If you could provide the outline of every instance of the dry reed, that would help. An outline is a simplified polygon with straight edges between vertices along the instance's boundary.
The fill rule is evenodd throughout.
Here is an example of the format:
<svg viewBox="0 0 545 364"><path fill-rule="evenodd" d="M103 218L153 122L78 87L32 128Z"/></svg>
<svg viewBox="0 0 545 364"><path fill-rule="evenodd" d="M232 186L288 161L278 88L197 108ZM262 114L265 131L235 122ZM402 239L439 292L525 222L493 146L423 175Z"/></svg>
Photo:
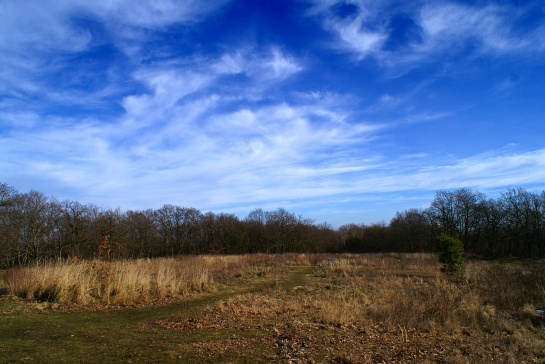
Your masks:
<svg viewBox="0 0 545 364"><path fill-rule="evenodd" d="M13 294L26 299L63 303L86 304L98 303L115 304L134 304L147 302L185 295L192 291L199 291L210 290L214 287L210 264L204 259L200 257L185 257L183 258L167 258L150 260L120 261L109 262L101 261L85 261L41 264L33 267L11 269L3 273L5 284L9 291Z"/></svg>
<svg viewBox="0 0 545 364"><path fill-rule="evenodd" d="M3 273L4 286L13 294L25 299L32 300L84 305L97 303L104 304L139 304L184 296L192 292L212 291L216 289L219 282L227 282L233 277L264 275L282 267L297 265L311 265L307 254L266 255L262 254L226 256L217 255L211 256L181 256L173 258L144 259L121 261L73 261L44 263L30 267L9 269Z"/></svg>

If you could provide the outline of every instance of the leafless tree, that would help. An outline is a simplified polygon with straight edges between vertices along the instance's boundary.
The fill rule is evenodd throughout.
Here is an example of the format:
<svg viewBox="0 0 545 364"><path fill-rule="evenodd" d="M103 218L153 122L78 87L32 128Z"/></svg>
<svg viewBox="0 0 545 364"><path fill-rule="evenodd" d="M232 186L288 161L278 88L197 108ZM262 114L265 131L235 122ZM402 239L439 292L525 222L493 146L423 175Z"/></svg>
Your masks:
<svg viewBox="0 0 545 364"><path fill-rule="evenodd" d="M8 215L9 227L12 231L13 241L10 242L10 246L11 256L16 260L19 265L25 265L31 262L40 260L44 258L47 246L52 241L52 237L55 227L55 214L47 198L43 193L33 190L28 193L16 195L13 199L13 203L9 206Z"/></svg>

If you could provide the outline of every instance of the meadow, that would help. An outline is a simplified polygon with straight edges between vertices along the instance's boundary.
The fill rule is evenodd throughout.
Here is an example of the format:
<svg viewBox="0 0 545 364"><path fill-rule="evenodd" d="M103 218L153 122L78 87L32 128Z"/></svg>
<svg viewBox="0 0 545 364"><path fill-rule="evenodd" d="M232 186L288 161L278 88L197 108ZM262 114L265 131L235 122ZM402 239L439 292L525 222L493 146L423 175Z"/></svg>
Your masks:
<svg viewBox="0 0 545 364"><path fill-rule="evenodd" d="M44 263L30 267L4 270L0 282L0 362L189 362L374 363L474 363L478 362L529 363L545 361L545 321L541 310L545 305L545 268L542 261L466 261L465 276L444 274L435 254L326 254L216 255L118 261L71 261Z"/></svg>

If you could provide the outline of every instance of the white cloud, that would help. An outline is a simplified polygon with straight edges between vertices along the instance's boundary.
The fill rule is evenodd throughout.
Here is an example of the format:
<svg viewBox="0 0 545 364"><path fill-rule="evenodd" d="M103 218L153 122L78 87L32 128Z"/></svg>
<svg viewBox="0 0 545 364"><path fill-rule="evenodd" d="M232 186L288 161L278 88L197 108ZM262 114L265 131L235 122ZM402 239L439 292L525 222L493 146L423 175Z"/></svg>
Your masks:
<svg viewBox="0 0 545 364"><path fill-rule="evenodd" d="M412 63L432 60L435 55L448 51L455 55L467 42L476 42L475 52L480 54L485 53L502 54L543 52L545 48L545 25L530 29L524 29L515 23L516 19L537 10L530 5L517 7L491 4L483 5L467 5L446 1L417 3L412 5L369 1L348 1L332 0L330 1L315 1L309 14L318 17L326 29L336 36L337 42L332 46L337 47L339 43L344 49L355 54L359 58L373 57L389 67L396 67ZM399 14L410 16L420 30L418 39L411 40L398 50L388 50L384 48L388 40L393 36L392 29L388 27L389 22ZM352 15L344 17L337 16L332 9L341 4L351 4L356 10Z"/></svg>
<svg viewBox="0 0 545 364"><path fill-rule="evenodd" d="M427 4L420 12L420 23L422 27L424 40L422 49L415 48L420 51L438 51L452 48L462 45L470 39L479 42L479 48L481 52L505 52L523 50L529 47L531 40L523 36L519 36L512 30L513 9L494 5L488 5L484 7L475 7L446 3Z"/></svg>
<svg viewBox="0 0 545 364"><path fill-rule="evenodd" d="M541 184L545 179L545 149L522 152L491 151L481 154L457 160L454 164L430 164L423 160L420 167L405 170L401 173L371 179L368 184L369 188L365 188L360 192L380 192L414 190L433 190L459 188L463 186L479 189L483 189L530 184Z"/></svg>
<svg viewBox="0 0 545 364"><path fill-rule="evenodd" d="M134 74L135 79L145 84L150 90L149 94L127 96L123 101L123 106L127 112L127 117L134 121L143 119L149 122L155 122L159 119L159 115L173 107L183 98L204 88L209 85L212 80L211 76L186 70L168 69L148 69L136 71Z"/></svg>
<svg viewBox="0 0 545 364"><path fill-rule="evenodd" d="M273 49L271 57L264 63L265 67L262 69L263 73L263 78L268 79L283 79L290 76L295 73L301 71L302 68L293 60L286 56L278 49Z"/></svg>
<svg viewBox="0 0 545 364"><path fill-rule="evenodd" d="M505 79L499 83L494 87L496 95L497 94L504 93L508 91L514 87L521 81L520 77L516 75L513 75L506 79Z"/></svg>
<svg viewBox="0 0 545 364"><path fill-rule="evenodd" d="M86 31L77 28L69 22L70 9L75 7L67 2L59 1L27 1L23 2L8 0L0 3L0 49L18 53L31 49L35 51L79 51L87 47L91 39L91 35Z"/></svg>
<svg viewBox="0 0 545 364"><path fill-rule="evenodd" d="M142 1L112 0L99 0L90 2L85 0L66 1L62 0L31 0L25 1L5 0L0 3L0 52L2 56L0 60L0 92L9 92L12 98L18 99L21 93L36 93L50 96L51 89L43 93L43 87L47 87L48 77L56 72L63 72L66 68L74 67L74 61L69 57L108 43L129 54L131 63L150 56L148 52L140 53L149 40L153 40L153 31L162 29L176 23L194 24L221 7L226 1L186 1L182 4L173 0L148 0ZM96 32L90 27L81 25L82 20L96 25ZM72 79L78 78L74 73Z"/></svg>
<svg viewBox="0 0 545 364"><path fill-rule="evenodd" d="M194 150L197 139L200 145L211 143L210 138L224 138L235 133L240 133L239 138L252 133L252 123L253 111L235 106L249 99L262 100L265 90L284 80L300 68L295 61L274 48L272 52L253 54L247 50L240 50L221 56L219 60L197 59L177 64L156 64L151 68L147 67L134 72L134 78L148 89L147 93L127 96L122 103L126 113L122 118L120 134L134 141L133 149L140 154L146 153L153 149L175 149L179 146L190 144ZM240 71L248 74L248 78L237 83L224 78ZM235 112L216 113L216 108L222 107L237 108ZM150 129L154 131L145 138L138 137L143 133L150 133ZM227 89L222 86L225 81L231 86ZM263 129L263 125L255 123L254 127ZM236 88L240 92L232 92Z"/></svg>
<svg viewBox="0 0 545 364"><path fill-rule="evenodd" d="M211 97L205 96L184 101L174 109L183 113L148 130L120 119L117 123L109 124L93 120L82 121L45 118L30 114L2 115L14 122L23 121L29 126L17 132L5 134L0 138L0 153L3 157L2 168L10 175L33 182L37 173L45 177L40 186L48 180L56 180L59 186L77 191L78 201L99 203L103 201L124 208L158 207L166 202L207 209L240 204L245 201L265 207L284 200L290 206L305 205L311 200L364 194L456 188L465 186L481 190L519 185L538 184L545 180L545 149L518 152L505 150L494 151L456 160L447 159L433 163L431 155L422 153L387 157L372 151L374 147L373 137L386 126L347 123L335 108L335 103L324 95L323 102L318 96L308 97L314 103L296 104L278 103L271 105L239 108L230 112L218 111L230 101L218 95ZM126 137L130 145L118 144ZM315 110L323 109L318 120ZM154 86L161 88L165 83L157 82Z"/></svg>
<svg viewBox="0 0 545 364"><path fill-rule="evenodd" d="M246 198L265 200L278 193L277 185L287 186L290 181L300 181L307 174L326 175L346 172L351 166L331 166L339 163L335 160L323 161L323 171L310 172L306 162L324 148L345 145L362 139L372 128L345 123L345 114L337 110L335 96L317 94L301 103L288 104L271 100L251 107L238 105L251 97L261 103L266 96L257 90L266 90L302 69L298 62L275 47L263 52L235 51L216 60L194 59L190 62L157 64L134 71L133 78L147 88L145 93L126 96L121 102L126 112L118 118L98 121L58 120L34 115L15 114L3 115L15 124L24 119L31 129L7 134L2 141L2 154L22 161L21 170L30 172L14 173L28 179L37 171L64 186L78 189L84 201L92 201L94 197L120 205L150 207L169 202L199 206L211 206L215 203L234 203ZM226 76L243 71L248 77L240 93L235 94L218 86ZM35 155L31 161L24 155ZM204 188L210 192L202 194Z"/></svg>
<svg viewBox="0 0 545 364"><path fill-rule="evenodd" d="M87 191L120 205L134 206L134 199L141 199L152 206L158 203L175 202L197 206L211 206L219 202L230 204L252 199L263 201L272 198L290 198L297 195L309 196L331 189L314 182L309 185L308 176L324 177L356 172L365 169L364 165L355 166L348 164L334 152L324 156L323 150L362 142L373 128L338 122L339 116L333 111L321 116L320 123L312 124L320 101L316 99L316 104L290 105L284 103L261 107L245 108L229 113L202 113L207 104L215 105L224 101L219 95L212 100L205 98L183 102L173 111L187 110L184 114L167 119L150 129L142 129L140 125L123 120L118 125L90 121L86 123L76 122L68 128L54 120L42 120L42 127L24 131L24 136L18 132L2 139L2 154L21 161L20 170L34 174L38 171L65 186L76 187L85 196ZM323 159L319 166L312 167L309 162L319 154ZM132 109L131 117L138 117L137 111L144 113L151 109L145 106L141 109ZM35 155L32 160L19 155L22 148L25 155ZM148 188L154 189L145 196L140 196ZM130 145L120 144L126 136ZM157 82L154 87L161 88L165 83ZM172 186L180 186L179 190L172 192ZM323 122L329 115L332 122ZM142 191L137 196L130 191ZM160 110L158 116L167 114ZM202 194L203 188L210 192ZM292 183L299 187L290 188ZM91 197L83 197L88 202ZM173 143L165 140L170 137ZM144 104L150 100L142 99Z"/></svg>
<svg viewBox="0 0 545 364"><path fill-rule="evenodd" d="M315 1L309 13L309 14L320 18L325 29L331 32L337 37L337 41L333 43L333 47L343 49L356 54L361 59L378 54L388 38L388 34L384 22L377 22L382 6L376 2L351 1L347 2L335 1ZM333 10L338 5L352 6L352 14L342 17L337 16Z"/></svg>
<svg viewBox="0 0 545 364"><path fill-rule="evenodd" d="M422 29L422 43L414 44L412 48L413 52L421 57L428 57L447 50L456 54L458 48L462 47L469 42L474 42L476 46L474 52L478 54L501 54L542 52L545 48L545 26L523 29L515 23L518 18L531 13L536 10L531 7L514 7L490 4L483 6L470 6L447 2L433 2L425 5L419 12L418 22Z"/></svg>
<svg viewBox="0 0 545 364"><path fill-rule="evenodd" d="M366 17L362 16L358 16L357 18L346 21L332 21L327 24L338 36L346 48L358 54L360 58L364 58L369 55L373 55L380 51L388 36L384 31L373 31L365 29Z"/></svg>
<svg viewBox="0 0 545 364"><path fill-rule="evenodd" d="M92 12L104 19L108 19L111 24L122 24L130 26L153 28L162 27L174 23L183 22L187 22L191 23L199 20L204 15L208 14L216 9L226 2L225 0L215 0L203 2L199 1L184 1L183 3L173 0L148 0L135 2L128 0L102 0L100 1L94 1L91 5L86 1L81 1L81 5L86 7L88 11Z"/></svg>
<svg viewBox="0 0 545 364"><path fill-rule="evenodd" d="M226 0L198 1L184 1L184 4L174 0L145 0L136 2L128 0L98 0L91 2L84 0L29 0L22 2L14 0L6 0L0 3L0 48L7 48L20 50L22 46L42 50L57 50L76 51L81 50L88 46L92 36L88 31L84 31L73 22L74 17L78 17L100 21L108 28L120 31L119 27L157 29L176 23L194 23L221 7ZM122 32L119 34L131 34Z"/></svg>
<svg viewBox="0 0 545 364"><path fill-rule="evenodd" d="M246 72L247 62L245 58L241 51L231 53L222 55L219 61L212 65L211 69L220 74L238 74Z"/></svg>
<svg viewBox="0 0 545 364"><path fill-rule="evenodd" d="M279 48L273 47L265 52L261 52L253 47L246 48L222 55L218 61L211 63L210 69L220 75L229 75L244 74L252 79L263 81L277 81L285 79L303 70L303 66L298 61L287 55Z"/></svg>

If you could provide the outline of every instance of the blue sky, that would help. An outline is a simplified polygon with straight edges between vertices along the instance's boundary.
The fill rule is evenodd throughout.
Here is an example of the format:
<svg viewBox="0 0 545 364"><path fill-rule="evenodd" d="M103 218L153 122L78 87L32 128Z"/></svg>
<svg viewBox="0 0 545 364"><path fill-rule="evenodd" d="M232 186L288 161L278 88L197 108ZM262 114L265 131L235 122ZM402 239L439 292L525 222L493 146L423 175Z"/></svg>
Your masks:
<svg viewBox="0 0 545 364"><path fill-rule="evenodd" d="M73 0L0 0L0 180L24 192L34 188L54 197L126 210L156 208L168 203L209 211L234 213L244 218L255 207L271 210L279 207L336 226L352 222L389 221L398 210L428 206L437 190L469 187L493 197L516 185L535 192L545 189L545 3L541 1L468 1L300 0L185 1Z"/></svg>

